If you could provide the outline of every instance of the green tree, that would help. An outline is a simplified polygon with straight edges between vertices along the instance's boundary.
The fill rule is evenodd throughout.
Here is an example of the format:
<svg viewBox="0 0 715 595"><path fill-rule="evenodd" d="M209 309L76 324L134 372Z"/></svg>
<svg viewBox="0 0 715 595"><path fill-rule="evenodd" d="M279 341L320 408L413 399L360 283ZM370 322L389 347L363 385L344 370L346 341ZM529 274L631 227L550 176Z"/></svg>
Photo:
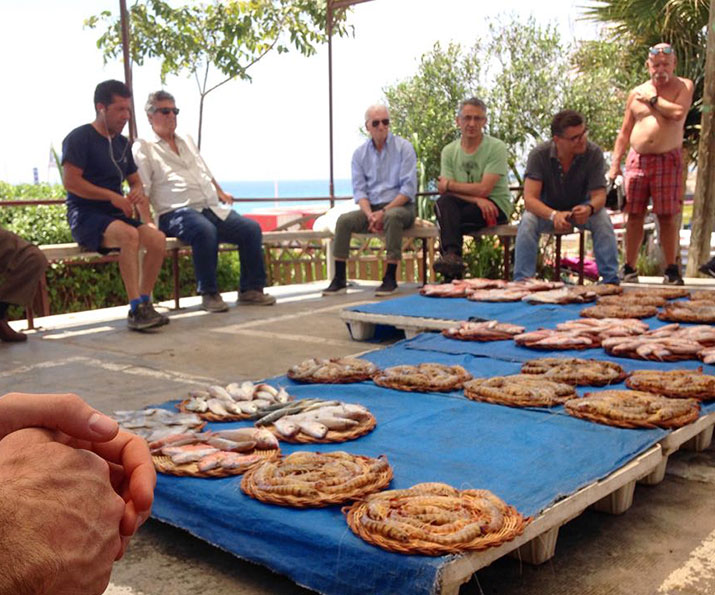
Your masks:
<svg viewBox="0 0 715 595"><path fill-rule="evenodd" d="M314 54L317 45L327 40L326 30L327 18L325 1L307 0L218 0L208 4L194 3L174 8L165 0L139 0L129 9L131 34L131 60L141 66L146 58L158 58L161 62L161 79L163 84L168 74L177 75L186 72L195 79L200 97L198 139L200 147L204 104L207 95L233 79L252 80L247 71L269 52L286 53L292 47L307 56ZM85 25L93 29L105 23L106 29L97 42L106 62L121 55L122 42L119 18L108 10L85 20ZM343 35L347 32L345 24L346 9L339 9L334 12L334 34Z"/></svg>
<svg viewBox="0 0 715 595"><path fill-rule="evenodd" d="M411 141L416 151L420 170L420 191L435 190L435 183L440 171L440 154L443 147L459 136L455 122L456 110L461 100L474 95L480 96L484 91L479 82L480 74L479 43L465 53L459 44L450 43L444 50L440 43L436 43L430 52L422 56L415 75L383 90L390 109L392 129L394 133ZM424 217L430 214L429 201L420 201L419 216Z"/></svg>

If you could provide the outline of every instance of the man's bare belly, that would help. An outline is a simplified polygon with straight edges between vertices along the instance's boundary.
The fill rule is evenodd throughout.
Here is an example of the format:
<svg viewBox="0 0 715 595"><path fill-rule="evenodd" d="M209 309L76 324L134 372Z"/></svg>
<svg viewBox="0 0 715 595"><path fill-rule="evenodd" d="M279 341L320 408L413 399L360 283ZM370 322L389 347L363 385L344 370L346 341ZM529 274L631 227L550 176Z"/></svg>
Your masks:
<svg viewBox="0 0 715 595"><path fill-rule="evenodd" d="M652 116L648 115L636 121L632 130L630 138L630 144L632 148L640 154L663 154L677 148L681 148L683 143L682 124L679 123L674 126L664 124Z"/></svg>

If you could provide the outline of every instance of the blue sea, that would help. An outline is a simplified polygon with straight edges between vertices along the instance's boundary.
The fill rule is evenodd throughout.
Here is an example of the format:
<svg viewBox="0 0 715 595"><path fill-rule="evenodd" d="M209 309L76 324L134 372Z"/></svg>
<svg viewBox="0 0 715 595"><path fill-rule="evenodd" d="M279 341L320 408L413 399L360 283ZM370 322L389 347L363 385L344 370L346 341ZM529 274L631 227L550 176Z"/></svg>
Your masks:
<svg viewBox="0 0 715 595"><path fill-rule="evenodd" d="M220 181L221 187L236 198L267 199L250 203L244 202L234 202L234 209L240 213L249 213L255 209L260 209L278 207L299 207L314 206L329 208L328 199L321 201L282 201L281 198L329 197L329 180L283 180L271 181ZM336 197L352 196L351 179L335 179L334 184L334 193Z"/></svg>

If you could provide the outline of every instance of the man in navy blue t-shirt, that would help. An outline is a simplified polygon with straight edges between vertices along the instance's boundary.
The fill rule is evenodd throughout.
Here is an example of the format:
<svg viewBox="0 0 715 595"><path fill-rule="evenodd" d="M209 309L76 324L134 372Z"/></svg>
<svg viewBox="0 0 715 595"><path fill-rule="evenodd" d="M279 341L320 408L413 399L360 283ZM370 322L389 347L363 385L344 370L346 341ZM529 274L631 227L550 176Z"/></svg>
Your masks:
<svg viewBox="0 0 715 595"><path fill-rule="evenodd" d="M148 202L127 139L120 134L130 117L131 92L124 83L114 80L101 82L95 89L94 100L96 115L94 121L74 129L63 141L63 182L67 192L67 216L74 240L87 248L104 254L112 249L119 249L119 268L130 303L128 325L131 330L141 330L166 324L170 319L154 310L150 297L165 256L165 235L157 229L152 220ZM140 279L138 258L140 247L145 250ZM122 187L125 179L130 187L125 196ZM140 218L133 217L135 208Z"/></svg>

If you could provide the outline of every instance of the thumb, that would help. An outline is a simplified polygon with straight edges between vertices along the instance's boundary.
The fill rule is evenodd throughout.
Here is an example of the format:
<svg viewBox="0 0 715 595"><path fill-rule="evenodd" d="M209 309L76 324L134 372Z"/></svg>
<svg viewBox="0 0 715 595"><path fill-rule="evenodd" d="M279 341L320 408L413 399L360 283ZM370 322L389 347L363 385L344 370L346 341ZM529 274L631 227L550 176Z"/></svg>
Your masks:
<svg viewBox="0 0 715 595"><path fill-rule="evenodd" d="M110 441L118 432L117 422L93 408L75 394L36 394L10 393L0 397L0 439L17 430L30 427L40 427L52 430L59 430L74 438L96 442Z"/></svg>

